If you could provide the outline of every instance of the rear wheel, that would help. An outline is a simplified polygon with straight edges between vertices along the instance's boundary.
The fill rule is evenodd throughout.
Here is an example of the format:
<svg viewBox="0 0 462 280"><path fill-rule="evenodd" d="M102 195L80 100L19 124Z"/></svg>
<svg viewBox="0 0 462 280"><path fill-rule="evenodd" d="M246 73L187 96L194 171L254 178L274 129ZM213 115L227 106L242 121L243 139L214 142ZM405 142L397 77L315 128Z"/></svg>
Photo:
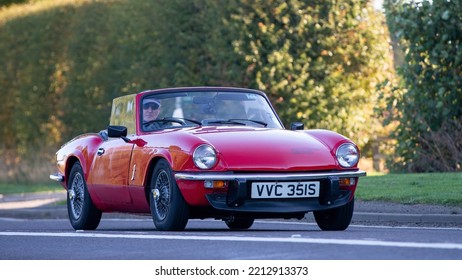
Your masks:
<svg viewBox="0 0 462 280"><path fill-rule="evenodd" d="M71 225L76 230L93 230L97 228L101 220L102 212L94 206L88 191L84 176L83 170L80 163L76 162L73 166L70 172L67 189L68 189L67 202L68 214Z"/></svg>
<svg viewBox="0 0 462 280"><path fill-rule="evenodd" d="M185 201L177 185L169 164L166 160L162 159L156 164L152 177L150 187L150 205L153 222L158 230L169 231L180 231L185 229L189 216L189 206Z"/></svg>
<svg viewBox="0 0 462 280"><path fill-rule="evenodd" d="M353 213L354 207L354 198L345 205L337 208L321 211L314 211L314 217L318 226L323 230L330 231L338 231L345 230L349 225L351 221Z"/></svg>
<svg viewBox="0 0 462 280"><path fill-rule="evenodd" d="M229 229L236 230L243 230L248 229L253 225L254 221L254 219L252 218L232 218L234 219L226 220L225 221L225 222Z"/></svg>

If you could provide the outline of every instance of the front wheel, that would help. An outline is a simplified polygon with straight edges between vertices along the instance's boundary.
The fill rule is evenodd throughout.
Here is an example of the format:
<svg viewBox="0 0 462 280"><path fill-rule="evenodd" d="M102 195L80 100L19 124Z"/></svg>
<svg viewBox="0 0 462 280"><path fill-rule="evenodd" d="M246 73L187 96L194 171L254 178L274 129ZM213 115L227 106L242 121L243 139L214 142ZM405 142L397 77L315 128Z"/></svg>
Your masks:
<svg viewBox="0 0 462 280"><path fill-rule="evenodd" d="M351 221L353 215L354 205L354 198L345 205L337 208L321 211L314 211L313 213L317 224L322 230L331 231L341 231L347 229Z"/></svg>
<svg viewBox="0 0 462 280"><path fill-rule="evenodd" d="M69 219L72 226L75 230L93 230L97 228L101 220L102 212L94 206L94 205L89 194L84 176L83 170L80 163L76 162L70 171L67 189L67 206Z"/></svg>
<svg viewBox="0 0 462 280"><path fill-rule="evenodd" d="M152 177L150 187L150 205L153 222L158 230L169 231L180 231L185 229L189 216L189 206L185 201L177 185L169 164L166 160L162 159L156 164Z"/></svg>

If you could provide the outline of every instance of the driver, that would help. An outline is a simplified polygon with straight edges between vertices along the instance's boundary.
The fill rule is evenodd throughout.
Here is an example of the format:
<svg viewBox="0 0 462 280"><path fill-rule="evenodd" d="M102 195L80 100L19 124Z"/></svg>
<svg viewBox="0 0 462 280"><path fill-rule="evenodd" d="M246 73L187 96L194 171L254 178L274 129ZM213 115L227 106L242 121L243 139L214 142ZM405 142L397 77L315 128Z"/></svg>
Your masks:
<svg viewBox="0 0 462 280"><path fill-rule="evenodd" d="M152 98L145 98L143 101L143 120L144 126L143 124L144 129L150 130L152 129L156 129L158 124L154 123L147 123L156 119L158 116L160 112L161 105L159 100Z"/></svg>

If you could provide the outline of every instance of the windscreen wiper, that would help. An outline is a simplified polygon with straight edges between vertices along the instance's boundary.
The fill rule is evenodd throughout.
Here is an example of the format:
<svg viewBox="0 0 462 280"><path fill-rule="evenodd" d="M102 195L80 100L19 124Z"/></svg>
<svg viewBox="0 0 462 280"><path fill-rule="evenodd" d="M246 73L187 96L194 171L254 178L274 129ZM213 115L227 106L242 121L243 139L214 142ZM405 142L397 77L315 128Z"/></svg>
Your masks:
<svg viewBox="0 0 462 280"><path fill-rule="evenodd" d="M231 119L228 121L239 121L237 122L247 121L259 124L263 126L263 127L267 127L268 124L265 122L257 120L251 119Z"/></svg>
<svg viewBox="0 0 462 280"><path fill-rule="evenodd" d="M162 123L167 123L172 122L177 123L183 125L187 125L186 121L187 122L190 122L199 125L201 125L201 122L195 120L184 118L168 117L164 117L166 118L152 120L144 123L144 125L149 125L149 124L161 122Z"/></svg>
<svg viewBox="0 0 462 280"><path fill-rule="evenodd" d="M218 124L222 124L237 125L241 125L245 126L247 125L246 122L250 122L258 124L264 126L262 127L267 127L268 124L262 121L251 119L227 119L229 120L220 119L212 120L214 119L210 120L203 120L202 123L203 125Z"/></svg>
<svg viewBox="0 0 462 280"><path fill-rule="evenodd" d="M240 122L236 120L224 120L218 119L216 120L205 120L201 123L204 125L217 124L234 125L241 125L245 126L246 124L242 122Z"/></svg>

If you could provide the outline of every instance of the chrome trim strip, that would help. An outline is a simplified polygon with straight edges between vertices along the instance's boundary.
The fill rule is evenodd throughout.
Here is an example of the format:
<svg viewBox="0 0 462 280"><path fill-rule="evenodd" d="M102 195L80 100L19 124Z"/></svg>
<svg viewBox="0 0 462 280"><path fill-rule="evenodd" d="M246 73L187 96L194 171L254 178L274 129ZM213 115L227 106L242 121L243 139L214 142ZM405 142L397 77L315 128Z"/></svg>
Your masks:
<svg viewBox="0 0 462 280"><path fill-rule="evenodd" d="M228 181L237 179L252 180L271 180L275 181L286 180L302 180L321 179L326 178L330 176L335 176L341 178L366 176L366 172L361 170L355 171L342 171L326 172L304 173L248 173L238 174L232 173L202 172L198 173L194 172L180 172L175 174L175 178L178 180L221 180Z"/></svg>
<svg viewBox="0 0 462 280"><path fill-rule="evenodd" d="M64 176L60 174L56 173L57 174L51 174L49 177L50 179L55 181L62 182L64 181Z"/></svg>

